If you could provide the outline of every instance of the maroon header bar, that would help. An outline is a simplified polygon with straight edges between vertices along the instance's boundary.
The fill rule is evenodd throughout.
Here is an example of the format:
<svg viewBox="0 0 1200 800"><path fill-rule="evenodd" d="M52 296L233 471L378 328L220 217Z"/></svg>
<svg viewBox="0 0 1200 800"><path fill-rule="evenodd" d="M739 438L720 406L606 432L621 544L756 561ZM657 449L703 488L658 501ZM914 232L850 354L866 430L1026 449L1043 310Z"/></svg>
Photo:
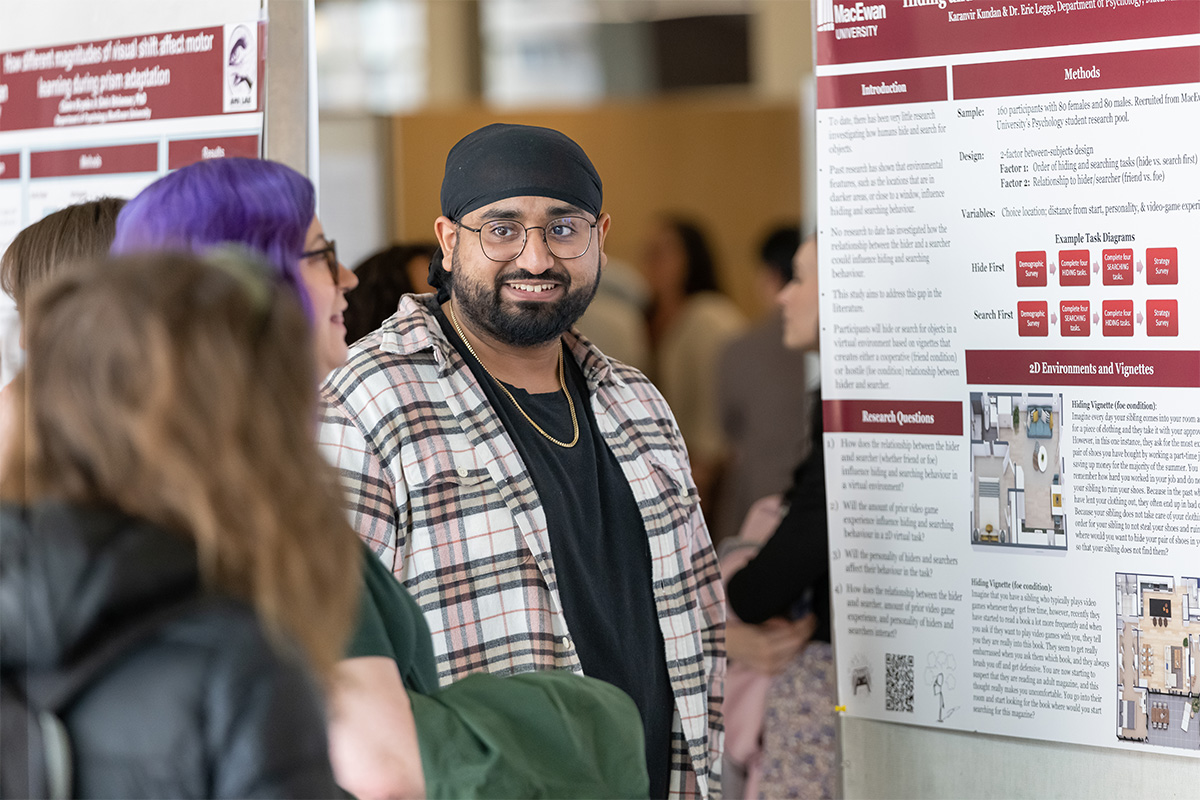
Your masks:
<svg viewBox="0 0 1200 800"><path fill-rule="evenodd" d="M20 162L19 153L6 153L0 155L0 180L14 180L20 178Z"/></svg>
<svg viewBox="0 0 1200 800"><path fill-rule="evenodd" d="M30 177L34 179L54 177L143 172L157 172L158 144L147 143L93 148L35 152L31 152Z"/></svg>
<svg viewBox="0 0 1200 800"><path fill-rule="evenodd" d="M944 101L948 99L947 72L945 67L928 68L819 77L817 81L818 108L828 108L885 105ZM918 119L913 124L921 124Z"/></svg>
<svg viewBox="0 0 1200 800"><path fill-rule="evenodd" d="M951 401L838 400L823 400L824 431L831 433L843 432L852 433L902 433L908 435L961 435L963 431L963 407L961 402Z"/></svg>
<svg viewBox="0 0 1200 800"><path fill-rule="evenodd" d="M265 70L265 25L248 23L246 32L257 41L257 60L243 64L232 63L245 48L230 50L236 43L226 42L224 26L140 35L0 53L0 76L8 89L7 100L0 104L0 131L9 131L238 113L263 109L263 78ZM227 87L237 88L240 105L227 108L225 102Z"/></svg>
<svg viewBox="0 0 1200 800"><path fill-rule="evenodd" d="M168 170L174 170L199 161L213 158L234 157L258 158L259 154L259 138L256 134L247 136L175 140L168 142Z"/></svg>
<svg viewBox="0 0 1200 800"><path fill-rule="evenodd" d="M1200 351L1057 351L1035 350L967 350L965 356L968 385L1020 385L1112 386L1119 387L1200 387Z"/></svg>
<svg viewBox="0 0 1200 800"><path fill-rule="evenodd" d="M1178 0L1113 7L1105 0L1034 2L950 3L934 0L819 0L816 5L816 60L819 65L857 63L889 59L974 53L1186 35L1200 32L1200 5L1194 0Z"/></svg>
<svg viewBox="0 0 1200 800"><path fill-rule="evenodd" d="M1191 83L1200 82L1200 47L1162 49L953 66L955 99L968 99ZM1092 113L1106 113L1101 109L1092 109Z"/></svg>

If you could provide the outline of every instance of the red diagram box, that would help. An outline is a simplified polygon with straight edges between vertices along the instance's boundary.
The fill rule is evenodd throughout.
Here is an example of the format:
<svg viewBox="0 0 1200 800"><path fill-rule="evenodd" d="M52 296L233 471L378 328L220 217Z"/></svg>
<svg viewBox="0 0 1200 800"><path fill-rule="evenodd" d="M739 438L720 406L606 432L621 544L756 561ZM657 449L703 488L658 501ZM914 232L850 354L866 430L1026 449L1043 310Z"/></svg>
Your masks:
<svg viewBox="0 0 1200 800"><path fill-rule="evenodd" d="M1125 286L1132 285L1134 281L1133 260L1133 249L1117 249L1109 250L1102 250L1102 272L1104 285L1118 285Z"/></svg>
<svg viewBox="0 0 1200 800"><path fill-rule="evenodd" d="M1017 286L1022 287L1030 286L1043 287L1047 286L1046 251L1019 251L1015 254Z"/></svg>
<svg viewBox="0 0 1200 800"><path fill-rule="evenodd" d="M1173 247L1147 248L1145 269L1147 284L1154 285L1173 285L1178 283L1178 259L1177 248Z"/></svg>
<svg viewBox="0 0 1200 800"><path fill-rule="evenodd" d="M1134 304L1132 300L1107 300L1102 302L1102 335L1107 336L1132 336L1134 329Z"/></svg>
<svg viewBox="0 0 1200 800"><path fill-rule="evenodd" d="M1060 313L1061 335L1065 337L1070 336L1081 336L1086 337L1090 335L1090 301L1061 301L1060 306Z"/></svg>
<svg viewBox="0 0 1200 800"><path fill-rule="evenodd" d="M0 180L16 180L20 178L20 153L6 153L0 155Z"/></svg>
<svg viewBox="0 0 1200 800"><path fill-rule="evenodd" d="M1049 331L1049 316L1048 303L1044 301L1020 301L1017 305L1019 336L1047 336Z"/></svg>
<svg viewBox="0 0 1200 800"><path fill-rule="evenodd" d="M1058 253L1058 266L1060 285L1065 286L1086 286L1090 284L1090 251L1086 250L1063 250Z"/></svg>
<svg viewBox="0 0 1200 800"><path fill-rule="evenodd" d="M1163 300L1148 300L1146 304L1146 316L1147 336L1178 336L1178 301L1174 299L1165 299Z"/></svg>

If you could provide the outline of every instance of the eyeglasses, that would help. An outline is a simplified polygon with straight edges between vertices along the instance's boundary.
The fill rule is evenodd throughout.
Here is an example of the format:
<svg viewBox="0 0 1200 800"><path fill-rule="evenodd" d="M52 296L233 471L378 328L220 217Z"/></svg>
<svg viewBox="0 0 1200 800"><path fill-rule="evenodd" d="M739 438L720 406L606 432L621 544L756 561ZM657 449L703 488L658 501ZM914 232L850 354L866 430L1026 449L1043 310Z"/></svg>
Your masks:
<svg viewBox="0 0 1200 800"><path fill-rule="evenodd" d="M560 259L572 259L580 257L588 251L592 237L591 230L597 225L582 217L568 216L555 219L543 226L527 227L510 220L493 220L476 229L458 220L457 225L478 234L484 255L491 260L499 262L512 261L520 256L526 244L529 230L541 230L544 243L552 255Z"/></svg>
<svg viewBox="0 0 1200 800"><path fill-rule="evenodd" d="M302 258L314 258L318 256L323 256L335 287L339 285L339 280L340 266L337 255L336 248L336 242L333 240L328 240L327 246L325 247L302 253Z"/></svg>

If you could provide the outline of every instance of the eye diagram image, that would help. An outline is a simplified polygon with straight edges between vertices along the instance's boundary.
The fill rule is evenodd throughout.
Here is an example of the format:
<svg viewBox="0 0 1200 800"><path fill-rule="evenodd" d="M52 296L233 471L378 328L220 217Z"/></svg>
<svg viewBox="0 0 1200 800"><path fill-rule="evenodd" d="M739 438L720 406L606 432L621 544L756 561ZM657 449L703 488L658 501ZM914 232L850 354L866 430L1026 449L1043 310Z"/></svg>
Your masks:
<svg viewBox="0 0 1200 800"><path fill-rule="evenodd" d="M246 24L225 25L223 105L224 112L235 111L255 110L257 105L257 67L258 63L257 44L257 32L254 26Z"/></svg>

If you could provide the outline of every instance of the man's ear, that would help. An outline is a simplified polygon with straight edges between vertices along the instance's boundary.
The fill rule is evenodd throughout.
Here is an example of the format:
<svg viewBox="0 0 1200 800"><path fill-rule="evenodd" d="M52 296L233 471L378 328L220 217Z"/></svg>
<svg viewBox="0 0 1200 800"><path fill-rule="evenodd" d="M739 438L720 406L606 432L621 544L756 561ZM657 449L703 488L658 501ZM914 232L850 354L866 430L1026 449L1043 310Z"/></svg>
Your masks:
<svg viewBox="0 0 1200 800"><path fill-rule="evenodd" d="M435 237L441 249L443 257L442 267L445 271L450 272L452 255L457 241L458 225L446 216L439 216L435 221Z"/></svg>
<svg viewBox="0 0 1200 800"><path fill-rule="evenodd" d="M607 213L602 213L597 220L596 227L598 238L598 242L602 247L609 228L611 223L611 216Z"/></svg>
<svg viewBox="0 0 1200 800"><path fill-rule="evenodd" d="M609 227L611 223L611 216L607 213L603 213L597 220L596 226L597 238L597 242L600 252L600 266L602 270L607 264L607 255L604 251L604 244Z"/></svg>

